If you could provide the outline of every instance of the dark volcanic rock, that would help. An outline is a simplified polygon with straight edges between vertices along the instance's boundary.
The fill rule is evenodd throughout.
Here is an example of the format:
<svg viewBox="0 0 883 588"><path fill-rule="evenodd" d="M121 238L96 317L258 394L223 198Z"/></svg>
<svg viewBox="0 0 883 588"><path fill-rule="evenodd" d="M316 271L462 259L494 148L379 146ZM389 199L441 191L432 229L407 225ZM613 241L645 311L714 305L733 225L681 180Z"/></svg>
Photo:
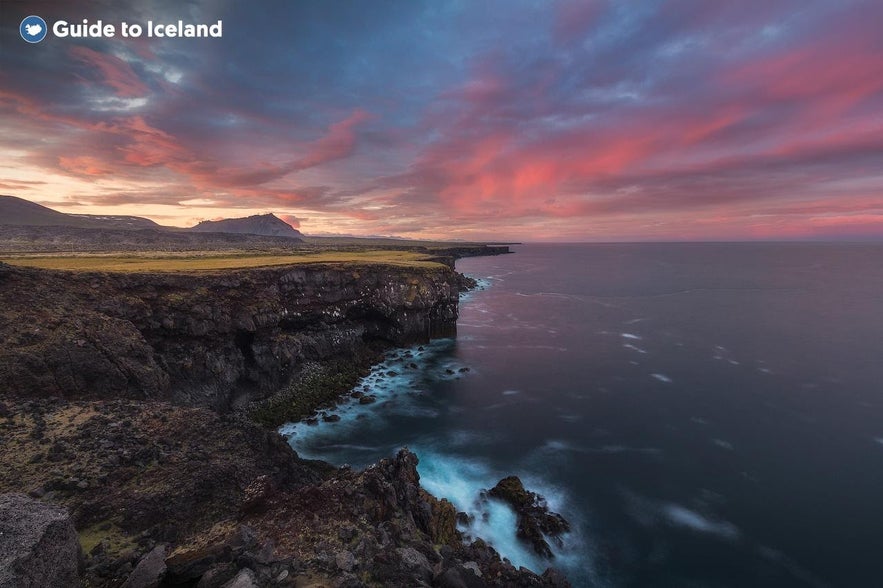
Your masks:
<svg viewBox="0 0 883 588"><path fill-rule="evenodd" d="M455 565L446 569L435 581L435 585L441 588L485 588L487 585L473 570L462 565Z"/></svg>
<svg viewBox="0 0 883 588"><path fill-rule="evenodd" d="M248 568L244 568L229 582L223 585L223 588L259 588L259 584L254 572Z"/></svg>
<svg viewBox="0 0 883 588"><path fill-rule="evenodd" d="M156 547L141 558L137 565L121 588L155 588L159 585L166 573L167 567L165 563L165 559L167 554L167 548L164 544Z"/></svg>
<svg viewBox="0 0 883 588"><path fill-rule="evenodd" d="M463 546L454 505L435 498L420 487L416 455L405 450L360 472L299 459L279 435L238 418L220 416L204 408L185 408L157 401L62 401L55 399L24 400L14 397L3 399L15 418L4 427L6 446L0 454L0 492L11 489L40 490L45 499L66 505L89 553L85 573L89 586L117 588L129 578L130 586L150 585L160 576L160 586L184 585L220 588L249 568L260 586L347 585L419 586L440 583L443 573L450 583L459 578L469 586L478 586L477 579L489 586L552 586L551 582L525 570L516 570L480 540ZM64 450L52 464L32 463L31 452L44 452L54 443ZM44 445L31 434L38 426L53 443ZM252 579L246 571L240 581ZM168 543L169 556L161 558Z"/></svg>
<svg viewBox="0 0 883 588"><path fill-rule="evenodd" d="M489 496L506 502L514 509L517 515L517 536L531 545L535 552L544 557L552 558L553 554L545 536L553 538L560 543L562 535L570 530L568 522L559 514L550 511L543 497L525 489L520 479L516 476L509 476L499 481L497 485L488 492Z"/></svg>
<svg viewBox="0 0 883 588"><path fill-rule="evenodd" d="M224 412L267 397L304 378L302 371L312 362L339 360L350 367L376 356L371 344L400 345L454 334L458 308L458 274L446 266L402 267L383 265L310 265L199 273L195 275L162 272L157 274L62 272L3 266L0 272L0 375L0 388L10 394L30 396L161 398L188 405L205 406ZM336 382L332 372L321 383L336 395L344 391L355 377ZM331 398L311 402L314 407Z"/></svg>
<svg viewBox="0 0 883 588"><path fill-rule="evenodd" d="M474 289L478 286L477 280L469 276L463 275L461 274L459 277L459 287L461 292L467 292Z"/></svg>
<svg viewBox="0 0 883 588"><path fill-rule="evenodd" d="M21 494L0 494L0 587L28 587L65 588L80 585L79 573L82 563L82 556L76 531L65 509L39 502Z"/></svg>
<svg viewBox="0 0 883 588"><path fill-rule="evenodd" d="M481 540L464 546L454 506L420 488L416 456L406 450L361 472L300 459L277 433L255 424L246 414L266 422L293 414L334 416L325 411L336 394L350 386L359 364L382 348L454 333L459 283L450 266L405 267L312 265L189 275L68 273L20 269L0 263L0 416L5 449L0 454L0 492L22 490L69 508L80 542L67 522L64 541L40 562L52 562L55 573L76 573L79 542L88 552L84 582L97 588L180 585L207 588L266 586L559 586L561 578L550 571L542 576L512 566ZM0 579L18 550L6 547L9 535L0 515ZM77 585L76 575L71 581L40 580L39 586ZM45 566L31 565L31 574L46 572Z"/></svg>

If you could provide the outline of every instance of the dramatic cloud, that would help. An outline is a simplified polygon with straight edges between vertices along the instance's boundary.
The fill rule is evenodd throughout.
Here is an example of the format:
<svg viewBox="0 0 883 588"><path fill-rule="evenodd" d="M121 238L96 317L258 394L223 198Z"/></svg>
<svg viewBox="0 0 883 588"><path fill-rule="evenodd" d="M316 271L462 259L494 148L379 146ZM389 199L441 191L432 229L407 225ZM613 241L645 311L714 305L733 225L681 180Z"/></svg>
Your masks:
<svg viewBox="0 0 883 588"><path fill-rule="evenodd" d="M35 46L15 41L17 14L4 19L2 33L9 49L0 56L0 120L4 126L0 183L5 192L73 208L146 215L184 225L201 218L275 211L306 232L507 239L610 240L863 237L883 236L883 67L882 4L869 0L749 0L734 4L692 0L613 2L603 0L479 3L386 3L270 2L259 12L237 3L152 1L96 4L86 14L63 2L29 3L28 10L52 20L163 21L224 20L224 39L52 39Z"/></svg>

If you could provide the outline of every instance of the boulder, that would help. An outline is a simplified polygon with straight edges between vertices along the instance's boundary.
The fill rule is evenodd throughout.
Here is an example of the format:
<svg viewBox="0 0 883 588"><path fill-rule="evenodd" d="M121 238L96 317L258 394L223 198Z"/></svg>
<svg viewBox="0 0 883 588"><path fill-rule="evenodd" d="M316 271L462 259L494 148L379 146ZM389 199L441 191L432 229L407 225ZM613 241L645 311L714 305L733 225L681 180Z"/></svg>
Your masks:
<svg viewBox="0 0 883 588"><path fill-rule="evenodd" d="M484 588L488 585L475 572L473 567L465 565L452 565L436 578L434 584L442 588ZM474 565L474 562L469 562Z"/></svg>
<svg viewBox="0 0 883 588"><path fill-rule="evenodd" d="M167 569L165 561L167 553L167 546L161 545L156 547L145 555L139 562L122 587L123 588L155 588L159 585L166 573Z"/></svg>
<svg viewBox="0 0 883 588"><path fill-rule="evenodd" d="M409 573L420 578L425 581L431 580L433 574L433 570L427 558L422 553L411 547L397 548L397 552L401 560L402 566Z"/></svg>
<svg viewBox="0 0 883 588"><path fill-rule="evenodd" d="M22 494L0 494L0 587L66 588L80 585L80 573L82 569L82 554L77 534L66 509L37 501Z"/></svg>
<svg viewBox="0 0 883 588"><path fill-rule="evenodd" d="M223 586L223 588L260 588L255 574L250 568L243 568L234 578Z"/></svg>
<svg viewBox="0 0 883 588"><path fill-rule="evenodd" d="M356 561L353 553L347 550L342 550L336 554L335 561L337 568L344 572L350 572L356 564Z"/></svg>

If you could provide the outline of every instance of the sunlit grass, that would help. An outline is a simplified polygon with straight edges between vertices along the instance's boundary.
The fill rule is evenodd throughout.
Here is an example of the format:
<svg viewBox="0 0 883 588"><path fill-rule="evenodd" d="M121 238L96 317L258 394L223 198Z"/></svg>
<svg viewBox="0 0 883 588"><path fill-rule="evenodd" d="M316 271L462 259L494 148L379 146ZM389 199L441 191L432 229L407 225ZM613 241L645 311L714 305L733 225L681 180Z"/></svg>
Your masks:
<svg viewBox="0 0 883 588"><path fill-rule="evenodd" d="M362 251L329 251L282 254L226 253L220 255L215 252L175 254L163 253L115 254L42 255L8 256L0 260L12 265L61 270L129 272L179 272L217 270L303 264L381 264L412 267L439 267L439 263L432 261L427 254L393 250L366 250Z"/></svg>

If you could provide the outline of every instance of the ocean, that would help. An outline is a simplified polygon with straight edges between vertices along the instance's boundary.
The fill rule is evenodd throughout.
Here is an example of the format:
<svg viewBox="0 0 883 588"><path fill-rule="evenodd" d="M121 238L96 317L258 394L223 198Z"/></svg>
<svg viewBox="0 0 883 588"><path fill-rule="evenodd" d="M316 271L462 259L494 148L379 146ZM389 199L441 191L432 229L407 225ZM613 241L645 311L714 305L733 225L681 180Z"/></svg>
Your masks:
<svg viewBox="0 0 883 588"><path fill-rule="evenodd" d="M375 404L348 403L335 410L340 421L286 425L281 428L300 455L361 468L406 446L418 454L423 487L476 517L464 533L485 538L506 558L539 572L551 564L565 572L575 586L734 587L883 586L883 299L883 245L863 243L700 243L688 244L515 245L513 255L458 260L458 270L479 279L481 288L463 296L457 337L390 353L357 388L378 395ZM552 561L540 559L515 538L515 515L501 504L479 500L479 493L510 473L518 476L574 525Z"/></svg>

